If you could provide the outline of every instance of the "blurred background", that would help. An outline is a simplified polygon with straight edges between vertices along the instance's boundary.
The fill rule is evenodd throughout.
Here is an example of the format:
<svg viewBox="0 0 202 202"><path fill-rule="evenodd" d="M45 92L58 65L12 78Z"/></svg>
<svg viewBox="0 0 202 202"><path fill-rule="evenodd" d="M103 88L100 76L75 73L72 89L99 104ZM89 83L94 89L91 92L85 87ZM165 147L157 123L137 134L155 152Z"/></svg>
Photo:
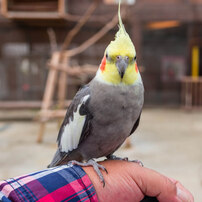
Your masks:
<svg viewBox="0 0 202 202"><path fill-rule="evenodd" d="M101 61L106 47L113 38L117 30L117 0L111 0L11 0L0 0L0 151L0 180L45 168L49 164L56 149L56 139L60 124L63 119L67 106L79 88L92 79ZM177 179L183 183L194 195L196 202L202 202L202 65L202 0L125 0L121 10L124 24L135 45L137 53L137 61L143 80L145 88L145 103L140 126L137 131L117 153L117 155L141 160L145 166L156 170L164 174Z"/></svg>

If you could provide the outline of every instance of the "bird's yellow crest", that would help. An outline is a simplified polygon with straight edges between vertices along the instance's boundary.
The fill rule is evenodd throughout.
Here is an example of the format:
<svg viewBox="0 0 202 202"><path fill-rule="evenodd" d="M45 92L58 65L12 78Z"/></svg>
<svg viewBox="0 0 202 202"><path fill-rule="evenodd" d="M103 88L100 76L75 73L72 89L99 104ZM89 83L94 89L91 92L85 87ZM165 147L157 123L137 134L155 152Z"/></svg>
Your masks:
<svg viewBox="0 0 202 202"><path fill-rule="evenodd" d="M120 12L120 8L121 0L119 2L118 13L119 25L119 29L115 36L115 40L111 42L107 48L107 51L111 53L109 54L116 55L127 55L131 56L131 57L136 55L136 52L133 43L130 38L127 32L126 31L124 26L122 20Z"/></svg>
<svg viewBox="0 0 202 202"><path fill-rule="evenodd" d="M119 24L119 29L115 36L115 40L110 42L108 46L105 51L105 54L102 61L99 69L97 73L97 76L102 80L107 83L116 85L118 84L133 85L137 79L139 73L136 62L136 53L135 48L131 39L126 31L122 21L120 11L120 7L121 1L119 0L118 14Z"/></svg>

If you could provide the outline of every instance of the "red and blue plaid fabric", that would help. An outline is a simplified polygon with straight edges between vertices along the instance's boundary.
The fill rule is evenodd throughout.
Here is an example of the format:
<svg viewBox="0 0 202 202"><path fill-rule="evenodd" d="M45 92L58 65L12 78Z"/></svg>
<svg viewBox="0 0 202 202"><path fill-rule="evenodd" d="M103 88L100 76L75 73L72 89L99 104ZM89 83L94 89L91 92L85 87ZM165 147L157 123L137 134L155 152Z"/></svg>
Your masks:
<svg viewBox="0 0 202 202"><path fill-rule="evenodd" d="M2 181L0 183L0 201L5 202L11 202L9 201L18 202L33 202L37 201L40 202L63 202L70 201L75 202L79 201L92 202L98 201L96 193L94 188L89 178L82 168L76 165L70 166L65 165L62 166L51 168L37 172Z"/></svg>

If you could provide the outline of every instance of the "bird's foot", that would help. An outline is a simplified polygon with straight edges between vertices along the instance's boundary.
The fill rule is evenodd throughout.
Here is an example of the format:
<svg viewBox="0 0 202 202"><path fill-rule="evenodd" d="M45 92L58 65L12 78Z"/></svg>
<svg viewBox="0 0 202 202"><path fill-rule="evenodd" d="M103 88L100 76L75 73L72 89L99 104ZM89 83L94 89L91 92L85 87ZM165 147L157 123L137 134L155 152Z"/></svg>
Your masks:
<svg viewBox="0 0 202 202"><path fill-rule="evenodd" d="M129 160L128 157L123 157L125 158L118 157L114 155L109 155L108 154L107 159L114 160L121 160L131 162L137 163L141 166L143 167L143 163L139 160Z"/></svg>
<svg viewBox="0 0 202 202"><path fill-rule="evenodd" d="M98 164L95 160L91 159L88 161L83 163L81 162L75 161L77 160L73 160L67 163L70 164L82 166L86 166L84 167L88 166L92 166L94 169L94 170L97 174L103 184L103 188L105 185L105 183L103 175L100 170L100 169L106 172L107 173L108 173L106 169L103 165Z"/></svg>

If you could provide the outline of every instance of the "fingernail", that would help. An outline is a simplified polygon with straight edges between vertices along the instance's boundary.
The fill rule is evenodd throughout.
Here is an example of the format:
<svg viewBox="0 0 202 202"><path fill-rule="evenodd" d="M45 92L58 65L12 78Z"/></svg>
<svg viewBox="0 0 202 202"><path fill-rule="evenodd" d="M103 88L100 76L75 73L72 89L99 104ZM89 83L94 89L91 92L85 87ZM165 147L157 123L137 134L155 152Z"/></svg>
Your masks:
<svg viewBox="0 0 202 202"><path fill-rule="evenodd" d="M177 195L178 199L182 202L191 202L191 200L188 194L179 188L177 188Z"/></svg>

